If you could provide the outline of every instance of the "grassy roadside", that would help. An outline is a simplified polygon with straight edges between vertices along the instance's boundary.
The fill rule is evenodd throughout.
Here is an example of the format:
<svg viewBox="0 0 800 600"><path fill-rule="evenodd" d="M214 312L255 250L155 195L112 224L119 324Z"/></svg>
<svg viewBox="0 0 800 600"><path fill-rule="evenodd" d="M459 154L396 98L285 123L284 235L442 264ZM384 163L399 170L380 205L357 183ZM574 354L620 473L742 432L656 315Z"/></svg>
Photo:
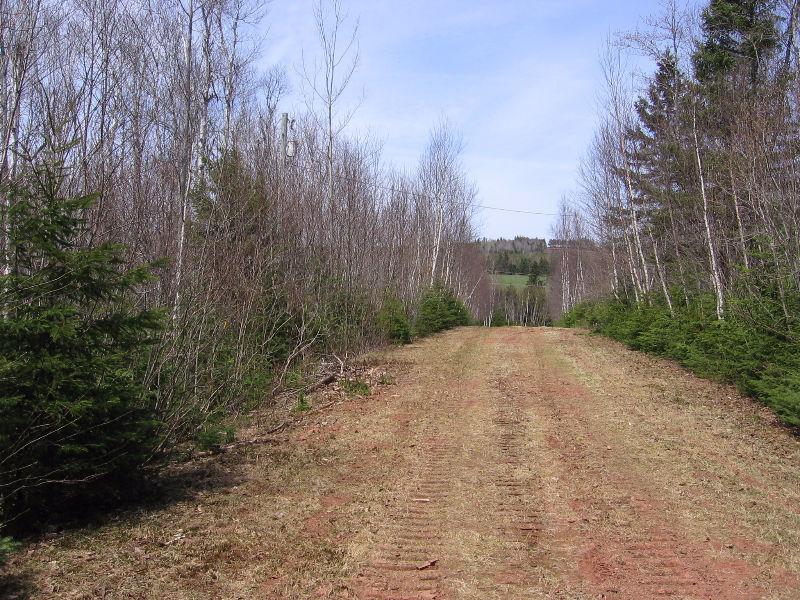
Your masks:
<svg viewBox="0 0 800 600"><path fill-rule="evenodd" d="M716 320L713 308L702 303L697 308L676 308L675 317L671 316L667 308L654 302L649 306L631 306L618 301L606 301L598 303L579 305L563 317L560 324L567 327L582 326L623 343L632 349L673 359L701 377L734 384L744 393L762 402L773 410L785 425L795 428L800 427L800 347L790 337L756 327L732 314L723 321Z"/></svg>

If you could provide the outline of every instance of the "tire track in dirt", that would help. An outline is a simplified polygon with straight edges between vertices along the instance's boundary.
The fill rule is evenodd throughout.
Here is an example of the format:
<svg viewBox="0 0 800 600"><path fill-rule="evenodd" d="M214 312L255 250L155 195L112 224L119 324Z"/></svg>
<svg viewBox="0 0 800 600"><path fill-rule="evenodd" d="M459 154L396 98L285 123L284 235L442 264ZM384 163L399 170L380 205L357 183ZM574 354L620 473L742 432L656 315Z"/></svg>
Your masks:
<svg viewBox="0 0 800 600"><path fill-rule="evenodd" d="M355 588L356 596L363 600L431 600L445 598L444 579L453 562L453 546L449 536L453 510L453 495L459 484L459 472L453 468L462 462L465 428L453 423L453 417L461 414L469 401L470 377L477 363L473 355L483 334L474 331L437 359L427 364L426 375L418 392L422 397L422 409L417 415L421 421L410 445L413 450L402 470L404 483L394 492L400 501L385 515L366 562L360 570Z"/></svg>
<svg viewBox="0 0 800 600"><path fill-rule="evenodd" d="M447 597L482 600L551 597L542 582L547 576L539 542L542 529L542 513L545 502L541 494L540 476L533 452L532 425L526 408L527 399L517 394L509 377L513 366L507 360L515 341L490 333L485 340L467 400L463 405L466 410L451 426L468 432L461 438L462 448L461 461L453 466L461 471L460 484L463 489L454 504L454 517L448 537L459 548L446 581Z"/></svg>
<svg viewBox="0 0 800 600"><path fill-rule="evenodd" d="M419 450L425 458L424 464L419 469L417 478L405 493L399 507L389 513L386 526L378 537L379 541L375 548L370 561L362 570L359 576L358 597L364 600L432 600L441 597L442 555L445 550L443 543L441 523L446 519L447 503L451 488L447 476L452 470L454 450L452 445L442 432L429 428Z"/></svg>
<svg viewBox="0 0 800 600"><path fill-rule="evenodd" d="M495 557L499 567L493 578L497 584L507 586L509 590L525 588L536 583L531 578L539 534L542 528L540 508L531 478L520 473L521 468L529 462L529 457L525 455L523 442L526 435L528 418L520 403L519 397L508 390L507 383L502 379L497 379L494 386L497 401L493 423L496 428L494 436L498 452L498 459L494 471L493 484L496 491L496 503L495 512L499 533L509 543L502 548L503 554Z"/></svg>
<svg viewBox="0 0 800 600"><path fill-rule="evenodd" d="M535 550L541 525L536 491L526 451L528 420L520 399L512 393L503 377L496 377L505 347L487 342L489 331L480 333L480 352L469 354L456 347L445 364L436 365L427 395L436 400L426 412L410 462L408 484L394 494L401 499L397 507L388 513L359 574L357 596L365 600L421 600L452 598L507 598L530 597L526 591L536 586Z"/></svg>

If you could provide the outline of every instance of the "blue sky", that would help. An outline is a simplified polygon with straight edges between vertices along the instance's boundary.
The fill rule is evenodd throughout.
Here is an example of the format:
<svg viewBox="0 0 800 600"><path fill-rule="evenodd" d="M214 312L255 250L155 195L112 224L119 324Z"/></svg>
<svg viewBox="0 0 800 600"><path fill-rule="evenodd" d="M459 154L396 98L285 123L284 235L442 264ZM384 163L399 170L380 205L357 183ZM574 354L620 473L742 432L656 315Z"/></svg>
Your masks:
<svg viewBox="0 0 800 600"><path fill-rule="evenodd" d="M360 62L345 103L361 103L347 130L353 133L369 133L383 142L384 161L412 171L427 140L431 127L444 118L465 137L464 165L479 189L481 204L514 209L554 212L562 194L574 188L578 163L594 132L601 79L599 56L607 34L636 26L644 16L658 12L659 0L527 0L412 0L394 1L342 0L350 19L359 18ZM313 0L273 0L262 26L266 35L262 65L285 64L295 92L281 109L300 113L303 109L296 69L304 52L308 61L317 51L312 13ZM479 226L481 235L492 237L522 235L548 238L551 217L481 211Z"/></svg>

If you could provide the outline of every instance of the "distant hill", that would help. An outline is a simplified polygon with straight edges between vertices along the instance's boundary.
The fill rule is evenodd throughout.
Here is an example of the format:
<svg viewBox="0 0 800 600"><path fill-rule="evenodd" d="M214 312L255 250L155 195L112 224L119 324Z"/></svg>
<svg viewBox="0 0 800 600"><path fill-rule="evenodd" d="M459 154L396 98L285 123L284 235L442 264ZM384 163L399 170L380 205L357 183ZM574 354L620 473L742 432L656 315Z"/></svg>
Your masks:
<svg viewBox="0 0 800 600"><path fill-rule="evenodd" d="M512 253L517 253L533 255L544 254L547 248L547 243L546 239L530 238L518 236L513 239L505 239L503 238L492 240L484 238L480 244L485 253L489 254L498 253L504 251Z"/></svg>

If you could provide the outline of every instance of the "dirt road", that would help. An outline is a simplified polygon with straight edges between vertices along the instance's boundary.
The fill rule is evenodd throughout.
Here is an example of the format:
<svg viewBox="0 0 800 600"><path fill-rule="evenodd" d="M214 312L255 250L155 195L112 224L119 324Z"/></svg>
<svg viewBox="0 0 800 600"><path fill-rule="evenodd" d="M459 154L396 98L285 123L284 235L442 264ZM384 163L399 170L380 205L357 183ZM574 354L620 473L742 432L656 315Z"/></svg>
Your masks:
<svg viewBox="0 0 800 600"><path fill-rule="evenodd" d="M452 332L388 354L388 372L367 398L352 398L315 413L267 448L254 447L204 463L204 476L189 496L153 513L129 515L92 533L82 532L40 543L10 565L10 574L45 597L218 598L503 599L544 598L800 598L800 440L775 425L769 413L721 385L699 380L666 362L633 353L616 344L575 331L471 328Z"/></svg>

